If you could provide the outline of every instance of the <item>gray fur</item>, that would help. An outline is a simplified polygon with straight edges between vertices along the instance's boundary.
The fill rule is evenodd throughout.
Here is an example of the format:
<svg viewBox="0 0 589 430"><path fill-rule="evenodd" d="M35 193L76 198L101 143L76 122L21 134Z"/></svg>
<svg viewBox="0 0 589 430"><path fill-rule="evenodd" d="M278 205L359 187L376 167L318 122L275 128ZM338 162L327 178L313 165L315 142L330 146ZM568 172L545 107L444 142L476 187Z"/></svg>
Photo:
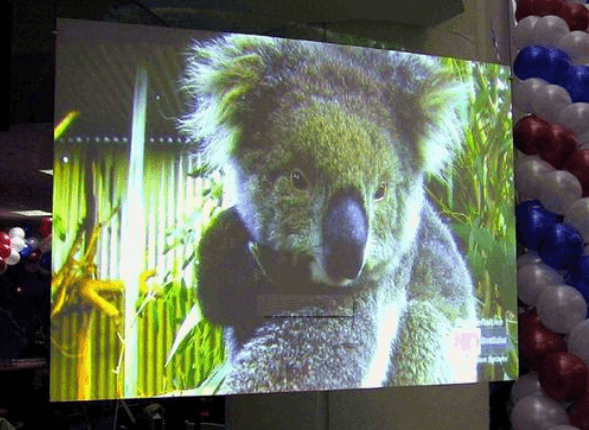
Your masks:
<svg viewBox="0 0 589 430"><path fill-rule="evenodd" d="M472 279L450 231L424 195L424 173L439 173L459 150L468 87L452 82L436 60L402 53L393 54L311 43L236 36L196 45L190 53L185 86L195 99L195 109L182 120L183 129L201 140L202 153L211 167L224 167L230 179L228 185L236 197L234 207L224 213L206 230L199 247L199 300L206 319L225 327L231 367L221 391L229 393L340 389L381 386L473 382L476 378L476 355L462 358L450 335L465 321L469 330L477 319ZM369 229L362 250L362 270L355 279L337 280L325 270L330 260L324 223L334 204L346 205L348 201L361 208ZM258 313L261 296L276 295L315 295L325 298L296 309L286 309L270 318ZM345 316L348 304L353 303L353 316Z"/></svg>

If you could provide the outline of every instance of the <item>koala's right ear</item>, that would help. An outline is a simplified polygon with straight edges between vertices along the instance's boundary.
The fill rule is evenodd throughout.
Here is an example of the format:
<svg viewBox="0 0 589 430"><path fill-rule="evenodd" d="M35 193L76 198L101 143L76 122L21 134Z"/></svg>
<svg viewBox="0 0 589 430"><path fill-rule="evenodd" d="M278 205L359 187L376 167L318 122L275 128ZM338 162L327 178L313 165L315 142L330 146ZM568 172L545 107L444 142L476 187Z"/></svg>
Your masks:
<svg viewBox="0 0 589 430"><path fill-rule="evenodd" d="M194 42L187 52L187 65L184 77L181 81L181 87L188 95L191 101L190 112L179 121L179 128L191 137L198 140L205 162L212 167L222 167L237 148L241 137L240 113L244 111L251 102L252 95L264 77L267 66L264 59L269 51L276 50L272 39L253 36L230 35L208 43Z"/></svg>

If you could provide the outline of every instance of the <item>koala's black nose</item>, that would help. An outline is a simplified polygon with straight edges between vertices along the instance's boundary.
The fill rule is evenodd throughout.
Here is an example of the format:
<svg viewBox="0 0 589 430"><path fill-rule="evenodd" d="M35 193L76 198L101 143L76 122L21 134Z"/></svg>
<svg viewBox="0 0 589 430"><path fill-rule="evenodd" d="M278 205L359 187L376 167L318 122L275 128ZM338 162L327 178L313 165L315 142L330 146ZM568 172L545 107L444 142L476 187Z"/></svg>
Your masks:
<svg viewBox="0 0 589 430"><path fill-rule="evenodd" d="M323 224L323 253L326 271L332 280L338 282L347 279L355 279L359 274L362 268L368 228L365 210L357 197L348 194L334 198Z"/></svg>

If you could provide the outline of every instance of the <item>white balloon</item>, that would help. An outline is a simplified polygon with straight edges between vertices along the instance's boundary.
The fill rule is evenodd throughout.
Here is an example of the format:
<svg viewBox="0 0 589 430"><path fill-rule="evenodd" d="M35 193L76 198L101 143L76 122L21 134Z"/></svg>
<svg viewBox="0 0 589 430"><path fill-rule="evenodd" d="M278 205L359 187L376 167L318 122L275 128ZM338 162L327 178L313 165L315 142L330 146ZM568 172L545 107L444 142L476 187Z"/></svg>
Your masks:
<svg viewBox="0 0 589 430"><path fill-rule="evenodd" d="M587 133L589 133L589 103L573 103L563 109L560 115L557 122L574 130L580 143L588 142L582 137Z"/></svg>
<svg viewBox="0 0 589 430"><path fill-rule="evenodd" d="M532 113L532 96L542 87L548 85L547 82L539 78L530 78L522 81L518 78L514 78L512 85L512 92L513 90L512 98L514 106L522 112L527 113Z"/></svg>
<svg viewBox="0 0 589 430"><path fill-rule="evenodd" d="M20 254L14 248L13 250L12 248L11 253L6 259L6 263L9 265L17 265L20 260Z"/></svg>
<svg viewBox="0 0 589 430"><path fill-rule="evenodd" d="M11 238L14 237L20 237L24 239L25 235L25 233L23 229L19 227L15 227L9 230L9 235Z"/></svg>
<svg viewBox="0 0 589 430"><path fill-rule="evenodd" d="M554 15L550 15L540 18L533 28L532 33L534 44L541 45L548 47L557 47L560 40L564 35L570 32L568 25L562 18Z"/></svg>
<svg viewBox="0 0 589 430"><path fill-rule="evenodd" d="M550 122L557 122L563 110L573 102L567 90L560 86L551 84L547 84L537 89L532 96L532 112L544 119Z"/></svg>
<svg viewBox="0 0 589 430"><path fill-rule="evenodd" d="M513 38L516 49L520 50L529 45L534 44L534 28L540 19L539 17L535 16L528 16L518 22L514 29Z"/></svg>
<svg viewBox="0 0 589 430"><path fill-rule="evenodd" d="M587 303L581 293L573 287L566 285L553 285L545 288L539 296L537 304L537 313L541 322L547 328L557 333L565 334L569 332L578 324L587 318Z"/></svg>
<svg viewBox="0 0 589 430"><path fill-rule="evenodd" d="M541 395L543 392L540 385L537 372L532 371L522 376L517 380L515 382L511 390L511 401L515 404L520 400L531 395Z"/></svg>
<svg viewBox="0 0 589 430"><path fill-rule="evenodd" d="M558 46L570 56L574 61L583 62L589 59L589 34L583 31L574 31L566 34L558 41Z"/></svg>
<svg viewBox="0 0 589 430"><path fill-rule="evenodd" d="M546 173L555 169L550 164L544 161L539 156L533 155L524 157L523 159L516 168L515 177L515 186L518 192L523 193L528 198L540 198L540 178Z"/></svg>
<svg viewBox="0 0 589 430"><path fill-rule="evenodd" d="M524 267L528 265L536 265L542 263L542 259L536 252L532 251L528 251L527 253L522 255L517 258L517 269L523 268Z"/></svg>
<svg viewBox="0 0 589 430"><path fill-rule="evenodd" d="M517 270L517 282L518 296L524 304L536 307L540 295L547 287L555 285L564 284L564 279L557 271L543 263L535 265L527 265Z"/></svg>
<svg viewBox="0 0 589 430"><path fill-rule="evenodd" d="M589 243L589 198L580 198L568 207L564 215L564 221L574 226L583 237L585 243Z"/></svg>
<svg viewBox="0 0 589 430"><path fill-rule="evenodd" d="M582 197L582 187L577 177L568 171L560 170L553 170L543 174L540 178L540 200L547 209L560 214L564 214L570 205Z"/></svg>
<svg viewBox="0 0 589 430"><path fill-rule="evenodd" d="M568 425L570 422L567 412L559 403L545 396L530 395L524 398L515 404L510 417L513 426L515 430L547 430L557 425Z"/></svg>
<svg viewBox="0 0 589 430"><path fill-rule="evenodd" d="M15 236L10 239L11 247L18 252L20 252L26 245L26 243L24 239L18 236Z"/></svg>
<svg viewBox="0 0 589 430"><path fill-rule="evenodd" d="M567 341L567 345L570 352L576 355L584 360L585 364L589 367L589 319L586 319L578 324L570 331L569 336Z"/></svg>

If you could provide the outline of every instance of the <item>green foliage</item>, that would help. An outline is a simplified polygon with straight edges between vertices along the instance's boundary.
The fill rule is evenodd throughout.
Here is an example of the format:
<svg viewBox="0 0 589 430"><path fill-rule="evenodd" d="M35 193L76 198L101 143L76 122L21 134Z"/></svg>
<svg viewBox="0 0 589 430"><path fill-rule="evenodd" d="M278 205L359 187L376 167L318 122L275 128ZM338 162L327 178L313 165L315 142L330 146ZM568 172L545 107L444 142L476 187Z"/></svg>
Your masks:
<svg viewBox="0 0 589 430"><path fill-rule="evenodd" d="M167 324L172 327L175 334L173 343L164 362L166 367L189 354L191 365L187 371L174 367L173 372L175 376L168 382L174 390L193 389L201 384L224 359L224 349L220 328L212 326L202 318L199 305L195 303L196 297L198 264L197 251L201 233L205 230L216 214L225 208L222 179L219 173L199 165L188 173L188 177L199 178L200 184L197 191L200 195L199 204L194 211L166 232L166 241L163 253L177 256L173 269L165 273L162 295L167 307Z"/></svg>
<svg viewBox="0 0 589 430"><path fill-rule="evenodd" d="M507 352L509 362L501 368L494 368L490 363L483 371L488 378L499 379L517 377L517 328L513 329L514 325L513 309L507 308L516 302L515 264L516 254L513 196L512 122L510 109L509 70L503 66L466 62L454 59L444 59L444 63L451 74L464 81L472 80L473 86L468 111L468 125L465 130L465 147L452 172L443 180L432 178L429 184L430 193L448 218L453 222L454 229L465 245L467 258L477 283L477 294L482 303L481 319L501 318L504 322L512 348ZM434 198L441 195L445 198Z"/></svg>
<svg viewBox="0 0 589 430"><path fill-rule="evenodd" d="M62 216L56 214L53 218L53 230L55 233L56 237L58 237L61 241L65 241L66 239L66 230L64 225L64 221Z"/></svg>

